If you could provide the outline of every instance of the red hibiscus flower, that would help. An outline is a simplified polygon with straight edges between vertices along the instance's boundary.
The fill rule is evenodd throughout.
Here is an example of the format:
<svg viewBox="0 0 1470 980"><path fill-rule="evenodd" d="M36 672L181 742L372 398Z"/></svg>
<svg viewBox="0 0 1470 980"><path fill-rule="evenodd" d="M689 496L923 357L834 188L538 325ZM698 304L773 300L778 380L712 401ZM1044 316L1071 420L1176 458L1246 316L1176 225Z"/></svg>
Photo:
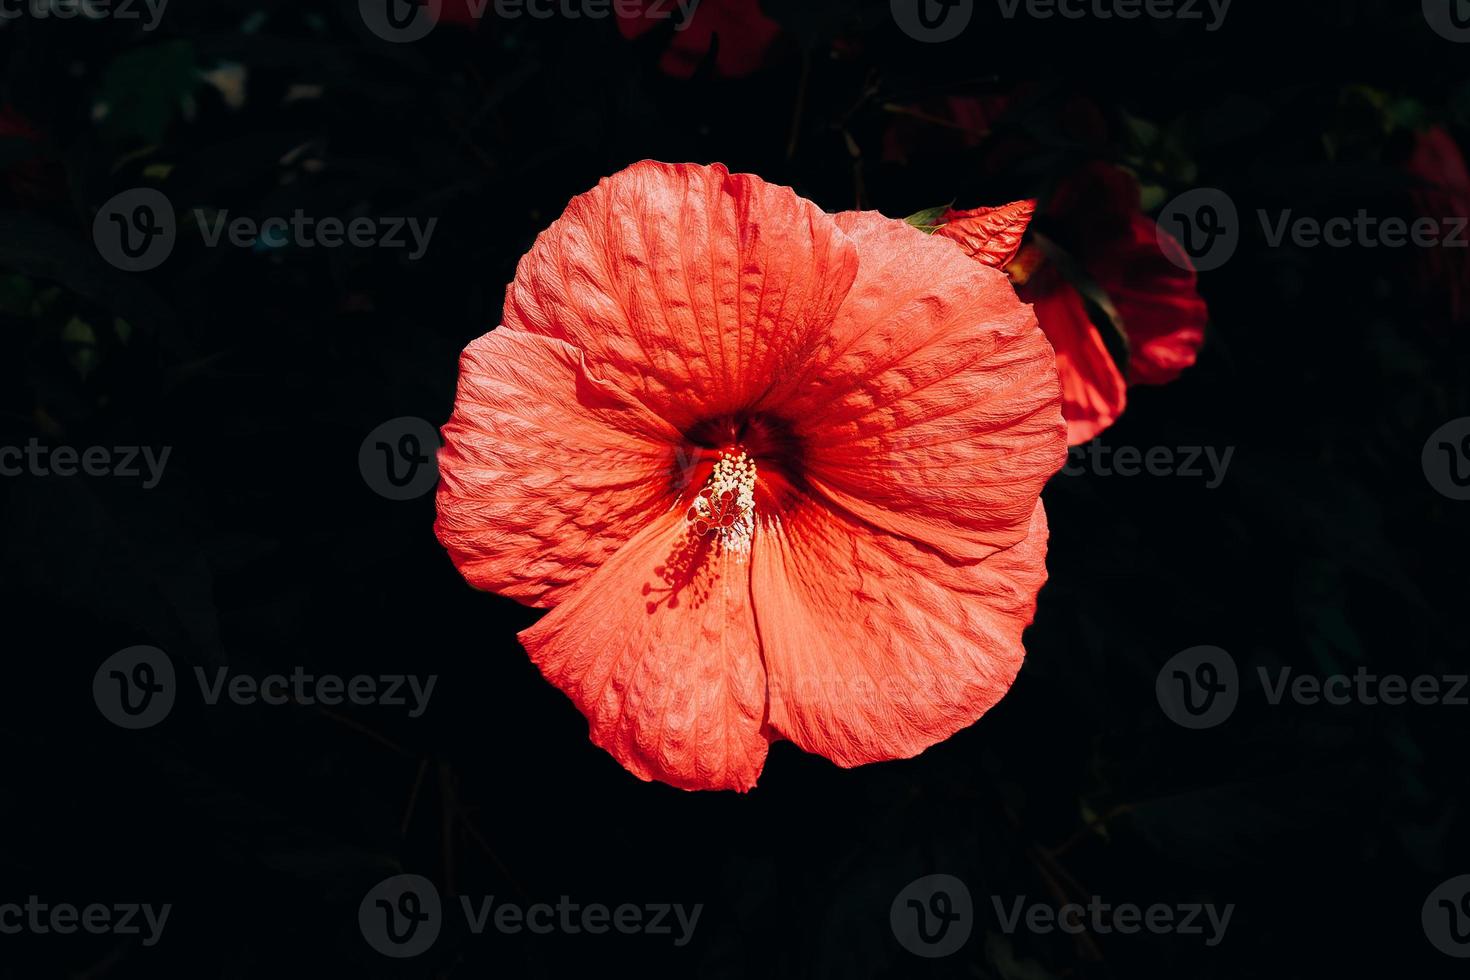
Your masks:
<svg viewBox="0 0 1470 980"><path fill-rule="evenodd" d="M641 162L574 199L520 262L499 326L464 350L454 413L444 428L436 533L469 583L551 611L519 637L533 661L587 716L591 738L637 776L688 788L750 789L762 769L770 742L783 738L845 766L911 756L971 724L1007 691L1024 656L1021 639L1045 576L1046 523L1038 492L1066 457L1059 389L1051 347L1003 274L971 260L955 244L869 211L828 215L787 188L715 167Z"/></svg>
<svg viewBox="0 0 1470 980"><path fill-rule="evenodd" d="M442 0L437 16L436 23L450 24L473 29L478 27L481 17L488 15L494 0L483 0L483 4L478 4L470 0Z"/></svg>
<svg viewBox="0 0 1470 980"><path fill-rule="evenodd" d="M0 203L11 205L44 205L60 199L64 192L64 175L53 157L47 153L43 137L27 118L9 106L0 106L0 140L19 141L28 144L32 155L21 158L0 172L3 177L3 186L0 190ZM12 157L23 157L19 152Z"/></svg>
<svg viewBox="0 0 1470 980"><path fill-rule="evenodd" d="M686 21L681 19L692 0L677 3L672 0L639 0L637 14L624 14L625 4L617 5L618 27L624 38L633 39L671 22L673 26L672 40L660 59L660 69L674 77L687 79L693 75L709 54L711 47L715 48L714 70L721 76L736 77L750 74L762 66L768 50L780 32L780 26L764 14L758 0L699 0Z"/></svg>
<svg viewBox="0 0 1470 980"><path fill-rule="evenodd" d="M935 233L959 241L973 256L990 265L1009 268L1022 298L1033 304L1039 322L1056 350L1070 445L1088 441L1110 426L1124 410L1128 384L1166 384L1195 362L1209 312L1196 287L1197 276L1181 246L1140 210L1138 183L1128 172L1099 162L1082 169L1057 188L1047 214L1077 256L1080 270L1100 291L1125 335L1128 352L1127 377L1119 370L1102 331L1116 329L1113 324L1095 325L1082 292L1056 261L1048 260L1037 245L987 251L976 244L990 242L998 209L947 212Z"/></svg>
<svg viewBox="0 0 1470 980"><path fill-rule="evenodd" d="M1470 174L1464 156L1452 135L1440 125L1415 134L1406 170L1421 186L1412 192L1414 207L1418 215L1435 219L1448 231L1455 221L1462 223L1470 218ZM1436 247L1421 250L1419 281L1422 288L1430 294L1444 297L1450 320L1459 324L1470 317L1470 249Z"/></svg>

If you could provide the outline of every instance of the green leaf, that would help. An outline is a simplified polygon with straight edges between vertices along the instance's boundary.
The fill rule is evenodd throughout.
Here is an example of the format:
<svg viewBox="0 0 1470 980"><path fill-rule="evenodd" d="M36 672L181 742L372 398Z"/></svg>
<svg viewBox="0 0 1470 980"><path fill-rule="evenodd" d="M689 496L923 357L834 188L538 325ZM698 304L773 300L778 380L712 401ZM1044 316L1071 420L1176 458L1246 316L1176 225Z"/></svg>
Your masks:
<svg viewBox="0 0 1470 980"><path fill-rule="evenodd" d="M931 233L942 225L941 219L951 205L946 204L921 210L903 219L906 223L914 226L927 233Z"/></svg>
<svg viewBox="0 0 1470 980"><path fill-rule="evenodd" d="M1385 114L1391 128L1415 130L1422 128L1430 122L1430 114L1423 104L1413 98L1403 98L1390 101L1385 108Z"/></svg>
<svg viewBox="0 0 1470 980"><path fill-rule="evenodd" d="M0 313L16 316L25 316L30 312L35 294L34 284L25 276L12 274L0 277Z"/></svg>
<svg viewBox="0 0 1470 980"><path fill-rule="evenodd" d="M110 313L127 318L133 326L149 332L172 329L177 319L170 306L144 280L111 266L101 259L93 245L78 237L74 231L37 216L14 212L0 212L0 267L29 279L37 286L30 303L32 316L44 316L62 296L64 290L100 305Z"/></svg>
<svg viewBox="0 0 1470 980"><path fill-rule="evenodd" d="M999 933L987 932L985 940L985 959L993 965L1002 980L1054 980L1054 975L1034 959L1025 958L1017 954L1009 938Z"/></svg>
<svg viewBox="0 0 1470 980"><path fill-rule="evenodd" d="M1152 148L1160 141L1161 131L1155 123L1124 112L1123 117L1125 127L1139 146L1143 148Z"/></svg>
<svg viewBox="0 0 1470 980"><path fill-rule="evenodd" d="M176 40L133 50L117 58L107 67L93 114L100 117L103 134L110 139L137 137L151 143L159 142L184 101L202 82L196 69L194 48L190 41Z"/></svg>
<svg viewBox="0 0 1470 980"><path fill-rule="evenodd" d="M70 349L69 361L84 381L96 367L99 359L96 334L91 325L80 318L73 316L62 329L61 339Z"/></svg>

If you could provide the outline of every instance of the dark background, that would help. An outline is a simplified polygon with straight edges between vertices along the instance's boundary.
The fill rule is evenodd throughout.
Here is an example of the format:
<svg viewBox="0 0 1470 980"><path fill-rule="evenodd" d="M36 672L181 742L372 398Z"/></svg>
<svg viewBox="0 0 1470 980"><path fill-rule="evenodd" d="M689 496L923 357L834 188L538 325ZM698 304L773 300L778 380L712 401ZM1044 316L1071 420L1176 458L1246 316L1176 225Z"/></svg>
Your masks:
<svg viewBox="0 0 1470 980"><path fill-rule="evenodd" d="M862 205L896 216L952 200L969 207L1040 193L1082 158L1137 159L1135 117L1167 129L1174 163L1155 174L1165 191L1215 185L1242 205L1322 214L1410 212L1404 140L1431 121L1470 136L1470 48L1436 36L1413 3L1235 4L1218 32L1187 24L1005 21L985 2L960 40L923 45L897 31L886 3L765 2L784 32L760 73L675 79L658 70L664 36L625 40L610 20L447 23L416 44L387 44L364 29L355 3L174 0L152 34L129 24L21 20L0 27L0 96L36 133L7 139L0 256L0 444L172 446L160 486L123 479L0 479L4 655L0 662L0 900L173 903L158 946L118 937L0 936L0 977L579 976L609 968L635 976L1169 978L1464 975L1425 940L1419 910L1432 887L1469 869L1465 707L1268 706L1252 681L1226 725L1186 732L1159 711L1153 681L1164 660L1199 643L1226 647L1249 679L1258 665L1332 672L1464 673L1465 546L1470 507L1434 492L1419 464L1428 433L1469 411L1466 330L1413 282L1414 250L1269 249L1249 228L1234 260L1200 279L1213 319L1199 363L1170 386L1136 390L1106 445L1236 447L1226 481L1058 475L1047 489L1051 570L1016 687L983 721L917 758L848 771L779 743L751 794L687 793L637 780L586 740L585 720L529 663L513 635L537 614L465 586L432 535L433 496L393 503L367 487L356 464L363 436L390 417L448 418L462 345L493 326L516 260L573 195L638 158L718 162L786 184L832 212ZM355 915L366 889L400 870L429 876L443 893L538 901L704 903L691 945L656 936L445 935L420 959L392 962L365 945ZM215 707L186 696L159 727L127 733L106 722L89 695L96 667L114 651L144 642L165 649L179 669L438 674L430 710L416 721L391 708ZM398 251L206 248L188 227L160 269L129 275L99 260L90 232L99 205L135 186L159 187L180 211L439 216L428 255L412 264ZM1208 949L1199 936L1002 934L989 895L1053 901L1059 890L1114 902L1235 904L1225 941ZM987 152L913 130L907 162L883 159L900 106L1024 85L1037 108L1010 121L1031 138L1025 161L995 173ZM915 877L959 875L976 898L975 932L960 954L928 962L901 949L887 923L892 898ZM1116 123L1106 147L1076 145L1049 124L1051 106L1081 93ZM235 108L198 72L243 65L245 101ZM1370 108L1357 85L1388 97Z"/></svg>

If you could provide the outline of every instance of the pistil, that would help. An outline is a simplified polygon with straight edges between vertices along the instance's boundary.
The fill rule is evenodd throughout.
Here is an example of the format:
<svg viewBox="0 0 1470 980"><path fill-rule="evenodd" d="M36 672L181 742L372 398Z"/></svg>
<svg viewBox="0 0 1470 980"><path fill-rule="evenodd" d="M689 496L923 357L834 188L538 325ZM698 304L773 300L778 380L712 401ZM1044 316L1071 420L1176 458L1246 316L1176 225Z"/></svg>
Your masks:
<svg viewBox="0 0 1470 980"><path fill-rule="evenodd" d="M743 450L722 453L715 465L705 486L696 496L686 512L686 518L694 534L701 537L713 533L718 544L741 556L748 555L753 533L754 493L757 473L755 464Z"/></svg>

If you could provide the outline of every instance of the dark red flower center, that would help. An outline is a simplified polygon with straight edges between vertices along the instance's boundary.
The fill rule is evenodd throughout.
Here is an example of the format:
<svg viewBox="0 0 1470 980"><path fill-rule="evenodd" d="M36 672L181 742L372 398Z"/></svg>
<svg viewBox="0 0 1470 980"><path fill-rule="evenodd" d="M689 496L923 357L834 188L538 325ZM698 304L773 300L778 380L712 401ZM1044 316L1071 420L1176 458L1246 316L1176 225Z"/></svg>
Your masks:
<svg viewBox="0 0 1470 980"><path fill-rule="evenodd" d="M802 456L801 442L788 422L778 417L762 413L714 417L698 423L686 433L696 466L691 483L702 487L690 500L685 515L693 532L699 536L713 533L721 544L740 552L748 552L756 511L772 511L796 481Z"/></svg>

